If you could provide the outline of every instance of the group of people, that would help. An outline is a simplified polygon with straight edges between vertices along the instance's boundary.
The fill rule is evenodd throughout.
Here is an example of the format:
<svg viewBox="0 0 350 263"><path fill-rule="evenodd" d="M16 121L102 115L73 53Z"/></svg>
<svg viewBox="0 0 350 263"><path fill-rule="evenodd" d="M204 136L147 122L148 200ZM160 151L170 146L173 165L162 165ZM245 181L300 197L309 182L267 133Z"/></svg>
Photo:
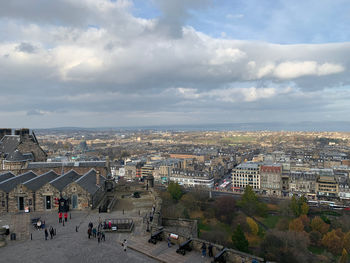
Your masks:
<svg viewBox="0 0 350 263"><path fill-rule="evenodd" d="M207 247L205 243L202 243L201 249L202 251L202 257L206 257ZM209 257L213 257L213 246L210 242L208 246L208 253Z"/></svg>
<svg viewBox="0 0 350 263"><path fill-rule="evenodd" d="M56 232L52 226L51 225L48 232L47 228L45 228L45 240L49 239L48 238L49 233L52 240L53 238L56 234Z"/></svg>
<svg viewBox="0 0 350 263"><path fill-rule="evenodd" d="M64 220L66 223L68 218L68 214L66 211L63 216L63 213L61 212L59 212L58 217L59 215L59 223L62 223L62 217L64 216Z"/></svg>
<svg viewBox="0 0 350 263"><path fill-rule="evenodd" d="M102 225L100 222L97 229L93 227L93 223L91 221L88 225L88 229L87 234L88 232L88 237L90 240L91 236L97 239L99 244L101 240L105 241L105 234L103 230L102 232Z"/></svg>

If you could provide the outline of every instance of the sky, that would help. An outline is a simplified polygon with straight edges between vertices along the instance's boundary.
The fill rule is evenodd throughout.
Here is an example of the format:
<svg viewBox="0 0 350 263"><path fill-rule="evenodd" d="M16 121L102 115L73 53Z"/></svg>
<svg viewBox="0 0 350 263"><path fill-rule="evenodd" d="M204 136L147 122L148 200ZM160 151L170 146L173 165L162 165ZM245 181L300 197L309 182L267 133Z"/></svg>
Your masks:
<svg viewBox="0 0 350 263"><path fill-rule="evenodd" d="M162 0L25 0L0 0L0 127L18 127L41 128L72 126L79 127L110 127L263 122L309 122L349 121L350 107L350 8L348 0Z"/></svg>

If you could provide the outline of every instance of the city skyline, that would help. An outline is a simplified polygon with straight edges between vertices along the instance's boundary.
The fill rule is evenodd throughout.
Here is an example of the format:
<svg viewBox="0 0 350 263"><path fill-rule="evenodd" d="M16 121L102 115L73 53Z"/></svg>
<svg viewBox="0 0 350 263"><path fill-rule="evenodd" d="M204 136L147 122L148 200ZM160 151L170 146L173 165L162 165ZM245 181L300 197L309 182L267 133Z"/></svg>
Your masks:
<svg viewBox="0 0 350 263"><path fill-rule="evenodd" d="M334 121L345 122L350 112L349 104L350 92L349 86L350 46L349 39L350 25L349 8L345 1L263 1L228 1L184 0L174 1L156 0L114 1L102 0L76 1L60 0L52 2L15 0L3 3L0 12L0 76L1 80L0 115L2 126L15 127L45 128L66 126L85 127L107 127L180 125L196 125L221 123L328 122Z"/></svg>

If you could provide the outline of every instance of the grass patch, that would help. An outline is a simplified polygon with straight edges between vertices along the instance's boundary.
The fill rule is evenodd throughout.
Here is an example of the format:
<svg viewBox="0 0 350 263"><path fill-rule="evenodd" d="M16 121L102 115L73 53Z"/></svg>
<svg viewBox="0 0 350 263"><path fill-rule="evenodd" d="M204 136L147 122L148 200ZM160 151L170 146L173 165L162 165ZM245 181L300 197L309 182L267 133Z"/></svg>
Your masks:
<svg viewBox="0 0 350 263"><path fill-rule="evenodd" d="M210 225L204 223L202 219L199 219L198 222L198 227L199 231L210 231L211 229Z"/></svg>
<svg viewBox="0 0 350 263"><path fill-rule="evenodd" d="M270 229L276 228L275 227L278 222L282 217L281 216L273 215L269 215L261 221L264 225L265 225Z"/></svg>
<svg viewBox="0 0 350 263"><path fill-rule="evenodd" d="M320 247L313 246L309 246L308 249L308 250L314 254L317 254L318 255L323 253L324 252L324 248Z"/></svg>

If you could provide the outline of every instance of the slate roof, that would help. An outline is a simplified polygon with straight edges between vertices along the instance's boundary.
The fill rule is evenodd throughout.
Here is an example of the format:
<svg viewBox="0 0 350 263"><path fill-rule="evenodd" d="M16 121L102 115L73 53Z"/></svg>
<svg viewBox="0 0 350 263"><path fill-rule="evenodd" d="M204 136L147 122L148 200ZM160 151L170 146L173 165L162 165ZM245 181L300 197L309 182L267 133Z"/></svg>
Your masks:
<svg viewBox="0 0 350 263"><path fill-rule="evenodd" d="M0 153L3 153L8 154L13 152L17 148L20 143L20 136L18 135L6 135L1 139L0 144Z"/></svg>
<svg viewBox="0 0 350 263"><path fill-rule="evenodd" d="M85 161L81 162L64 162L66 163L60 162L32 162L28 164L28 169L48 168L56 168L64 166L65 167L105 167L106 165L106 161Z"/></svg>
<svg viewBox="0 0 350 263"><path fill-rule="evenodd" d="M70 171L66 173L51 181L50 182L51 185L54 186L57 190L62 191L66 185L67 185L77 180L82 176L73 170L70 170Z"/></svg>
<svg viewBox="0 0 350 263"><path fill-rule="evenodd" d="M2 190L7 193L8 193L12 190L18 185L27 181L33 178L37 177L37 176L34 172L30 171L28 172L27 172L18 176L13 177L4 181L0 183L0 190Z"/></svg>
<svg viewBox="0 0 350 263"><path fill-rule="evenodd" d="M37 191L39 189L44 185L49 182L58 177L59 175L53 171L49 171L49 172L43 174L30 180L23 183L27 188L33 190L33 191Z"/></svg>
<svg viewBox="0 0 350 263"><path fill-rule="evenodd" d="M16 150L12 152L6 157L6 161L13 162L21 162L29 160L33 160L33 155L31 153L27 154L22 154L17 148Z"/></svg>
<svg viewBox="0 0 350 263"><path fill-rule="evenodd" d="M98 191L105 181L105 179L104 177L100 175L100 186L97 186L96 183L96 171L95 169L91 169L90 171L85 174L77 180L75 182L83 188L88 192L93 195L96 191Z"/></svg>
<svg viewBox="0 0 350 263"><path fill-rule="evenodd" d="M0 174L0 183L8 179L15 177L15 176L14 174L10 172L8 172Z"/></svg>

